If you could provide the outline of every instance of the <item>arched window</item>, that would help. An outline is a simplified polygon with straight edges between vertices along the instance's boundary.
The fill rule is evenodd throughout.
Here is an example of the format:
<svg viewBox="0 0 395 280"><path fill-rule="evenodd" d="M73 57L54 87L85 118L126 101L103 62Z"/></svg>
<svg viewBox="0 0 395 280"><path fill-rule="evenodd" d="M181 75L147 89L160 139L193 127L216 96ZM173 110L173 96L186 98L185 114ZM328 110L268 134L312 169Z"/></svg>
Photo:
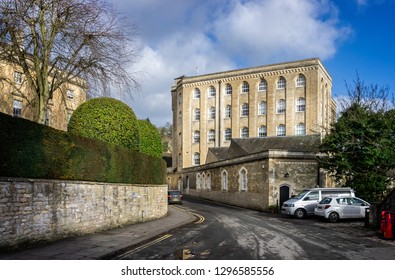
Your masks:
<svg viewBox="0 0 395 280"><path fill-rule="evenodd" d="M180 111L178 115L178 122L181 126L182 122L182 112Z"/></svg>
<svg viewBox="0 0 395 280"><path fill-rule="evenodd" d="M210 120L214 120L215 118L215 107L211 106L209 109L208 115L208 119Z"/></svg>
<svg viewBox="0 0 395 280"><path fill-rule="evenodd" d="M215 130L211 129L210 131L209 129L208 136L208 141L210 142L214 142L215 140Z"/></svg>
<svg viewBox="0 0 395 280"><path fill-rule="evenodd" d="M304 135L306 134L306 130L305 125L304 123L299 123L296 127L296 135Z"/></svg>
<svg viewBox="0 0 395 280"><path fill-rule="evenodd" d="M304 87L306 84L306 80L304 76L305 75L299 74L296 80L296 87Z"/></svg>
<svg viewBox="0 0 395 280"><path fill-rule="evenodd" d="M228 189L228 175L227 171L224 170L222 173L221 183L221 187L222 191L227 191Z"/></svg>
<svg viewBox="0 0 395 280"><path fill-rule="evenodd" d="M278 81L277 82L277 89L285 89L286 87L286 81L284 77L280 77Z"/></svg>
<svg viewBox="0 0 395 280"><path fill-rule="evenodd" d="M232 136L232 132L231 128L226 128L225 130L224 137L225 141L230 141Z"/></svg>
<svg viewBox="0 0 395 280"><path fill-rule="evenodd" d="M231 105L226 105L225 107L224 114L224 118L231 118L231 110L232 112L231 107Z"/></svg>
<svg viewBox="0 0 395 280"><path fill-rule="evenodd" d="M209 172L206 176L206 188L207 190L211 190L211 175Z"/></svg>
<svg viewBox="0 0 395 280"><path fill-rule="evenodd" d="M267 89L267 84L266 80L262 79L259 84L258 87L258 91L266 91Z"/></svg>
<svg viewBox="0 0 395 280"><path fill-rule="evenodd" d="M200 165L200 154L196 152L197 153L194 153L193 159L194 161L194 165Z"/></svg>
<svg viewBox="0 0 395 280"><path fill-rule="evenodd" d="M239 172L239 190L244 192L247 191L247 170L243 167Z"/></svg>
<svg viewBox="0 0 395 280"><path fill-rule="evenodd" d="M249 136L249 131L248 127L243 127L241 130L241 138L248 138Z"/></svg>
<svg viewBox="0 0 395 280"><path fill-rule="evenodd" d="M197 172L196 179L196 189L199 190L200 190L201 186L201 175L198 173Z"/></svg>
<svg viewBox="0 0 395 280"><path fill-rule="evenodd" d="M202 181L201 179L202 183L202 189L205 190L206 188L206 176L204 172L202 175Z"/></svg>
<svg viewBox="0 0 395 280"><path fill-rule="evenodd" d="M200 141L200 131L196 130L195 132L194 130L193 137L193 142L195 143L199 143Z"/></svg>
<svg viewBox="0 0 395 280"><path fill-rule="evenodd" d="M194 111L194 119L195 121L199 121L200 119L200 109L196 108Z"/></svg>
<svg viewBox="0 0 395 280"><path fill-rule="evenodd" d="M214 86L210 86L208 92L208 97L215 97L216 93L216 91Z"/></svg>
<svg viewBox="0 0 395 280"><path fill-rule="evenodd" d="M244 81L242 84L241 94L242 93L248 93L249 91L249 86L248 82Z"/></svg>
<svg viewBox="0 0 395 280"><path fill-rule="evenodd" d="M178 103L181 104L182 102L182 96L181 91L178 96Z"/></svg>
<svg viewBox="0 0 395 280"><path fill-rule="evenodd" d="M232 93L232 86L230 84L226 84L225 89L225 95L231 95Z"/></svg>
<svg viewBox="0 0 395 280"><path fill-rule="evenodd" d="M195 88L194 91L194 98L196 99L200 99L200 94L201 96L200 90L197 88Z"/></svg>
<svg viewBox="0 0 395 280"><path fill-rule="evenodd" d="M266 126L263 126L263 125L259 127L258 130L258 137L267 137L267 130Z"/></svg>
<svg viewBox="0 0 395 280"><path fill-rule="evenodd" d="M277 126L276 131L276 135L279 136L286 136L286 129L285 125L281 124L282 125Z"/></svg>
<svg viewBox="0 0 395 280"><path fill-rule="evenodd" d="M305 111L306 103L305 98L301 97L297 99L296 104L296 111L299 112L303 112Z"/></svg>
<svg viewBox="0 0 395 280"><path fill-rule="evenodd" d="M249 114L249 105L247 103L243 103L245 104L242 104L241 109L241 116L243 117L247 117Z"/></svg>
<svg viewBox="0 0 395 280"><path fill-rule="evenodd" d="M284 99L280 99L277 103L276 106L276 110L277 114L282 114L286 112L286 103Z"/></svg>
<svg viewBox="0 0 395 280"><path fill-rule="evenodd" d="M266 102L265 101L261 101L258 105L258 115L262 115L266 114L267 108Z"/></svg>

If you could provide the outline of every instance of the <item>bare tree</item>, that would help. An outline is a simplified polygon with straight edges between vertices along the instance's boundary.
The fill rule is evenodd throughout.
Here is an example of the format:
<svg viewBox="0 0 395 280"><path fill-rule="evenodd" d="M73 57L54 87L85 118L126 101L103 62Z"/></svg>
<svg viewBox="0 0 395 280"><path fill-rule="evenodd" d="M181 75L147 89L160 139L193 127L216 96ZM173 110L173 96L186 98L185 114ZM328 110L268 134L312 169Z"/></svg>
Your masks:
<svg viewBox="0 0 395 280"><path fill-rule="evenodd" d="M1 0L0 7L0 61L6 61L22 69L25 86L35 95L36 121L43 123L45 116L45 107L55 91L65 84L72 83L81 78L88 82L89 94L93 96L102 95L108 95L109 90L116 87L126 93L131 94L133 90L140 87L135 75L127 70L129 65L137 55L137 48L135 43L136 33L136 27L127 23L126 19L120 17L112 6L103 0ZM10 84L16 92L20 89L12 80L6 77L0 77L2 81Z"/></svg>
<svg viewBox="0 0 395 280"><path fill-rule="evenodd" d="M390 109L395 108L394 98L394 94L390 90L388 86L379 86L375 84L366 85L360 78L357 71L356 80L354 80L352 86L346 83L347 95L338 98L337 102L340 106L340 111L343 112L349 109L352 105L356 105L355 104L372 112L382 111L386 111Z"/></svg>

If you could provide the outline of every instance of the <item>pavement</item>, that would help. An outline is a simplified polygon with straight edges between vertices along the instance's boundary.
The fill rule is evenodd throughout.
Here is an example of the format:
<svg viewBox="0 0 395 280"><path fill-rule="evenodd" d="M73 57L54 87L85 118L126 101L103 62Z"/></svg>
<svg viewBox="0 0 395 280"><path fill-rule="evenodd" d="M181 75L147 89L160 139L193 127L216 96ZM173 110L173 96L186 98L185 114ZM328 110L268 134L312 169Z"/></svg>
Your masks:
<svg viewBox="0 0 395 280"><path fill-rule="evenodd" d="M107 259L155 239L164 234L172 230L192 223L198 219L191 213L174 206L169 206L168 213L165 217L152 221L130 225L93 234L59 240L49 244L11 252L0 252L0 260L88 260Z"/></svg>

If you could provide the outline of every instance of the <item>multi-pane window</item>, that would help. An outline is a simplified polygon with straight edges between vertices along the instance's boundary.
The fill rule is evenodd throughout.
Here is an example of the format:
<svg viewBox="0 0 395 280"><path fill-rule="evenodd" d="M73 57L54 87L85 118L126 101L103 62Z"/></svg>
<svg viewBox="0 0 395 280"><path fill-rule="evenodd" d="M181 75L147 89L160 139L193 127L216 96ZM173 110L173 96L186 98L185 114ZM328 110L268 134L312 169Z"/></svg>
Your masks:
<svg viewBox="0 0 395 280"><path fill-rule="evenodd" d="M266 114L266 112L267 108L266 103L265 101L261 101L258 105L258 115L262 115Z"/></svg>
<svg viewBox="0 0 395 280"><path fill-rule="evenodd" d="M14 82L18 84L22 84L22 73L17 71L14 71Z"/></svg>
<svg viewBox="0 0 395 280"><path fill-rule="evenodd" d="M194 119L195 121L199 121L200 119L200 109L196 108L194 111Z"/></svg>
<svg viewBox="0 0 395 280"><path fill-rule="evenodd" d="M267 130L266 126L260 126L258 129L258 137L267 137Z"/></svg>
<svg viewBox="0 0 395 280"><path fill-rule="evenodd" d="M306 130L305 125L304 123L301 123L297 125L296 128L296 135L304 135L306 134Z"/></svg>
<svg viewBox="0 0 395 280"><path fill-rule="evenodd" d="M193 137L193 142L195 143L199 143L200 141L200 131L196 130L195 132L194 130Z"/></svg>
<svg viewBox="0 0 395 280"><path fill-rule="evenodd" d="M22 113L22 109L23 105L22 106L22 101L18 100L14 100L13 103L13 116L16 117L21 117Z"/></svg>
<svg viewBox="0 0 395 280"><path fill-rule="evenodd" d="M215 118L215 106L214 108L213 106L209 108L208 117L209 120L214 120Z"/></svg>
<svg viewBox="0 0 395 280"><path fill-rule="evenodd" d="M280 99L277 103L276 106L276 110L278 114L282 114L286 112L286 103L284 99Z"/></svg>
<svg viewBox="0 0 395 280"><path fill-rule="evenodd" d="M201 187L201 176L198 172L196 175L196 188L198 191ZM200 163L200 155L197 153L195 153L194 156L194 165L199 165ZM198 156L199 163L196 163L195 160L195 158Z"/></svg>
<svg viewBox="0 0 395 280"><path fill-rule="evenodd" d="M243 168L240 172L239 174L240 178L240 191L246 191L247 189L247 171Z"/></svg>
<svg viewBox="0 0 395 280"><path fill-rule="evenodd" d="M303 97L299 98L298 98L296 102L296 110L297 112L301 112L305 111L306 104L305 99L306 98L301 98Z"/></svg>
<svg viewBox="0 0 395 280"><path fill-rule="evenodd" d="M227 191L228 187L228 175L226 171L224 170L222 173L222 181L221 179L222 185L222 191Z"/></svg>
<svg viewBox="0 0 395 280"><path fill-rule="evenodd" d="M282 125L277 126L276 131L276 135L279 136L286 136L286 129L285 125L281 124Z"/></svg>
<svg viewBox="0 0 395 280"><path fill-rule="evenodd" d="M74 91L69 89L66 91L66 93L67 99L71 100L74 99Z"/></svg>
<svg viewBox="0 0 395 280"><path fill-rule="evenodd" d="M249 86L248 82L244 81L242 85L242 87L241 92L244 93L248 93L249 91Z"/></svg>
<svg viewBox="0 0 395 280"><path fill-rule="evenodd" d="M210 131L209 129L208 136L208 141L210 142L214 142L215 140L215 130L211 129Z"/></svg>
<svg viewBox="0 0 395 280"><path fill-rule="evenodd" d="M214 86L210 86L208 92L208 96L211 97L215 97L216 93L215 87Z"/></svg>
<svg viewBox="0 0 395 280"><path fill-rule="evenodd" d="M226 105L225 108L224 114L224 118L231 118L231 111L232 111L231 109L231 105Z"/></svg>
<svg viewBox="0 0 395 280"><path fill-rule="evenodd" d="M296 87L304 87L306 83L306 81L304 76L300 74L301 75L298 75L296 82Z"/></svg>
<svg viewBox="0 0 395 280"><path fill-rule="evenodd" d="M232 93L232 86L230 84L226 84L225 89L225 94L227 95L231 95Z"/></svg>
<svg viewBox="0 0 395 280"><path fill-rule="evenodd" d="M277 89L285 89L286 87L286 81L284 77L280 77L278 81L277 82Z"/></svg>
<svg viewBox="0 0 395 280"><path fill-rule="evenodd" d="M226 128L225 130L224 137L225 141L230 141L232 136L232 132L231 128Z"/></svg>
<svg viewBox="0 0 395 280"><path fill-rule="evenodd" d="M197 88L195 88L194 91L194 98L196 99L200 99L200 90Z"/></svg>
<svg viewBox="0 0 395 280"><path fill-rule="evenodd" d="M266 91L267 89L267 82L263 79L262 79L259 84L258 87L258 91Z"/></svg>
<svg viewBox="0 0 395 280"><path fill-rule="evenodd" d="M249 105L247 103L243 103L245 104L242 104L241 109L241 116L243 117L247 117L249 114Z"/></svg>
<svg viewBox="0 0 395 280"><path fill-rule="evenodd" d="M249 136L249 131L248 127L243 127L241 130L241 138L248 138Z"/></svg>
<svg viewBox="0 0 395 280"><path fill-rule="evenodd" d="M200 154L198 153L194 153L194 165L200 165Z"/></svg>

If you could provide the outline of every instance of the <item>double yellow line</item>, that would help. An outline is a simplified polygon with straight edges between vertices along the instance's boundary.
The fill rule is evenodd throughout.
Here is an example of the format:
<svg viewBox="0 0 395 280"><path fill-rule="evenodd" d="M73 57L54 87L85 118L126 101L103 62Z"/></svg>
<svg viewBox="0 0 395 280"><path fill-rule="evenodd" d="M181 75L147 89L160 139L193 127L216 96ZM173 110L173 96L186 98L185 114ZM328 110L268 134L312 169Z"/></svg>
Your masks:
<svg viewBox="0 0 395 280"><path fill-rule="evenodd" d="M142 245L138 247L124 253L117 256L116 259L120 259L128 255L133 254L149 247L162 241L171 237L173 235L169 234L166 234L152 241Z"/></svg>

